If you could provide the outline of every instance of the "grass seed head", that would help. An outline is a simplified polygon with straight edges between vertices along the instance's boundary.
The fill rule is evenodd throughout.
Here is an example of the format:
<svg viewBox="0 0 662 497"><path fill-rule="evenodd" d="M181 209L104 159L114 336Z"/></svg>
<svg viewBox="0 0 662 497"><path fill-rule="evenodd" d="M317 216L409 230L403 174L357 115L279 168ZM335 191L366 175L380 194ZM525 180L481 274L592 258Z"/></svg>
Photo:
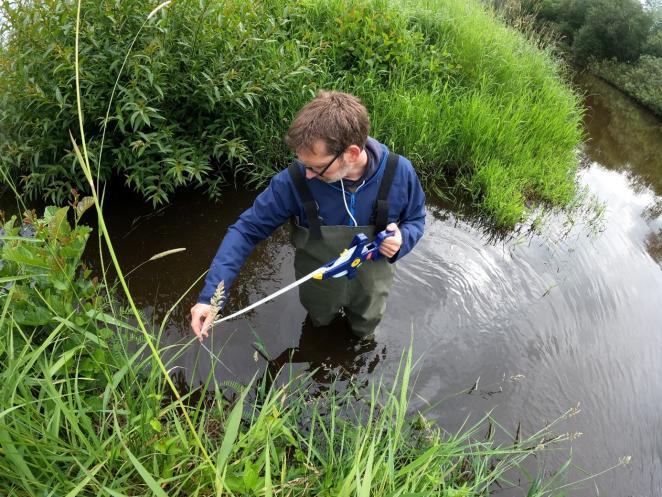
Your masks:
<svg viewBox="0 0 662 497"><path fill-rule="evenodd" d="M224 280L221 280L218 285L210 301L212 316L216 317L225 303L225 299Z"/></svg>

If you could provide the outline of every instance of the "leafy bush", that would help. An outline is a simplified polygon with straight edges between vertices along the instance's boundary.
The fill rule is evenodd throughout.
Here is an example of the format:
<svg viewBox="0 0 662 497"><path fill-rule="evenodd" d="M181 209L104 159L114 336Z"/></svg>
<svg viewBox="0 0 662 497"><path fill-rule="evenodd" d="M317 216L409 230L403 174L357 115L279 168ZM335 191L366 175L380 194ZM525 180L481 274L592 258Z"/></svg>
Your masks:
<svg viewBox="0 0 662 497"><path fill-rule="evenodd" d="M26 211L21 222L15 215L0 224L0 280L4 285L0 291L0 307L8 299L10 304L8 310L16 324L29 327L56 326L57 322L52 321L53 315L65 316L77 325L83 326L91 320L85 313L95 307L99 286L96 279L90 279L91 271L80 262L91 228L79 224L72 228L67 219L69 207L59 208L50 206L45 209L43 217L38 217L34 211ZM76 213L77 220L84 211L81 207Z"/></svg>
<svg viewBox="0 0 662 497"><path fill-rule="evenodd" d="M100 2L84 1L81 31L80 66L88 140L87 147L93 164L99 160L105 121L109 126L104 146L107 150L100 163L99 177L104 180L117 173L132 187L156 204L164 202L177 186L200 185L216 196L224 177L260 157L263 164L279 143L291 103L308 98L310 85L320 70L306 65L311 51L288 37L288 19L268 13L263 6L232 2L225 4L209 2L201 8L197 2L175 2L157 19L141 27L151 6L136 0L118 3L110 0ZM1 126L8 138L2 145L2 165L22 177L23 191L31 197L42 195L61 203L72 187L85 190L84 180L77 173L68 131L77 129L75 96L73 84L74 62L73 32L76 6L74 2L21 3L14 6L4 1L5 34L8 41L3 50L0 83L2 103ZM134 35L139 32L131 56L127 59L108 117L104 120L114 85Z"/></svg>
<svg viewBox="0 0 662 497"><path fill-rule="evenodd" d="M77 224L79 219L93 201L88 197L79 200L77 194L72 205L75 223L73 227L68 222L69 207L47 206L41 218L32 210L26 211L21 220L14 215L0 223L0 369L12 377L18 370L10 364L28 364L29 360L18 351L33 349L40 355L50 356L54 362L48 376L55 382L72 375L81 375L89 386L102 384L106 373L100 364L108 364L124 345L120 345L113 330L99 323L98 318L113 300L113 292L105 287L81 260L91 228ZM79 393L79 403L98 405L100 398L86 391ZM12 356L19 362L13 363Z"/></svg>
<svg viewBox="0 0 662 497"><path fill-rule="evenodd" d="M651 26L651 18L643 10L640 2L633 0L594 0L588 6L582 27L576 32L572 46L572 52L578 62L585 63L593 58L599 60L613 58L623 62L635 61L640 55Z"/></svg>
<svg viewBox="0 0 662 497"><path fill-rule="evenodd" d="M650 109L662 118L662 91L660 91L660 83L662 79L662 57L656 57L644 55L635 64L623 64L614 60L597 63L591 67L593 72L628 94L633 98Z"/></svg>
<svg viewBox="0 0 662 497"><path fill-rule="evenodd" d="M321 88L339 89L359 95L370 108L375 136L410 158L430 188L465 193L498 224L511 225L526 215L525 201L567 201L577 163L572 152L580 140L578 98L565 86L559 64L531 41L502 25L476 4L453 0L406 3L363 0L232 2L173 2L142 25L155 2L84 1L82 6L80 64L88 152L101 180L118 177L155 204L164 203L178 187L199 187L212 196L218 196L222 185L242 175L245 185L260 186L289 160L282 138L296 111ZM77 171L68 130L77 130L73 81L74 2L4 2L2 16L7 20L2 36L6 41L0 53L0 128L6 138L0 145L0 165L21 181L22 190L30 196L62 201L72 187L86 192L86 181ZM484 201L490 190L470 177L488 163L510 182L504 189L518 188L519 195ZM538 187L552 182L534 175L555 168L554 181L562 177L563 196ZM464 104L475 101L474 123L457 124ZM526 170L532 159L554 166ZM137 36L121 76L120 70L136 32ZM392 104L405 111L402 118L391 114ZM420 135L411 124L420 123L429 131ZM421 122L420 115L435 116L432 122ZM466 126L480 128L484 134L478 135ZM402 109L404 101L416 107ZM111 94L114 99L105 118Z"/></svg>
<svg viewBox="0 0 662 497"><path fill-rule="evenodd" d="M620 61L634 61L639 57L651 31L653 17L651 13L643 9L641 2L633 0L522 0L523 9L527 12L536 14L539 23L550 25L562 38L561 42L570 52L577 63L584 65L590 61L614 58Z"/></svg>

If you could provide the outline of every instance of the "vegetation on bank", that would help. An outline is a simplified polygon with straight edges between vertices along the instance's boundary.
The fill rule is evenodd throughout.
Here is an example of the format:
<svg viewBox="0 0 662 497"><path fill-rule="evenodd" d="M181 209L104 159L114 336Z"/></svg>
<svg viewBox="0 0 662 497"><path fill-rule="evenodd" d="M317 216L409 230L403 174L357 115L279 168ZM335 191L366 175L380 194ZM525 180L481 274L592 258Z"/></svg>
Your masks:
<svg viewBox="0 0 662 497"><path fill-rule="evenodd" d="M355 93L367 104L373 120L373 135L412 160L429 190L470 201L498 225L512 226L527 215L527 207L539 202L565 206L575 194L576 148L581 141L579 98L564 84L561 67L547 49L501 23L476 2L445 0L406 2L378 0L223 2L181 0L167 5L145 23L145 18L158 2L83 1L81 33L81 88L86 104L87 151L102 181L117 177L155 204L165 203L176 188L197 188L212 196L220 196L222 186L241 178L246 185L259 186L287 163L289 155L283 144L284 133L297 110L322 87ZM20 188L28 198L43 197L60 204L72 187L88 193L88 185L77 173L68 131L75 128L73 76L73 2L3 2L0 62L0 166L20 181Z"/></svg>
<svg viewBox="0 0 662 497"><path fill-rule="evenodd" d="M510 19L531 17L538 30L552 32L562 50L580 67L585 68L614 85L662 117L662 2L657 0L566 0L490 0L493 5L505 12Z"/></svg>
<svg viewBox="0 0 662 497"><path fill-rule="evenodd" d="M658 116L662 118L662 57L656 57L648 55L642 55L637 61L631 64L620 63L614 60L596 62L591 65L589 70L600 77L626 93L638 102L649 109Z"/></svg>

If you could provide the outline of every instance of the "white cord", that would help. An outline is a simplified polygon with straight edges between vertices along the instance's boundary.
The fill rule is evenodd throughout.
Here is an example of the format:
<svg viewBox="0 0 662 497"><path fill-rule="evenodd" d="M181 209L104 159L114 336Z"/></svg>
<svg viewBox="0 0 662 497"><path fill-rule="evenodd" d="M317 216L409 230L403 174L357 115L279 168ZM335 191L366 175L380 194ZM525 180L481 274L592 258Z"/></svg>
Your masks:
<svg viewBox="0 0 662 497"><path fill-rule="evenodd" d="M341 185L343 200L345 208L351 219L354 222L354 226L358 226L358 224L356 220L353 216L349 209L347 204L345 195L344 184L342 178L339 180L341 181Z"/></svg>

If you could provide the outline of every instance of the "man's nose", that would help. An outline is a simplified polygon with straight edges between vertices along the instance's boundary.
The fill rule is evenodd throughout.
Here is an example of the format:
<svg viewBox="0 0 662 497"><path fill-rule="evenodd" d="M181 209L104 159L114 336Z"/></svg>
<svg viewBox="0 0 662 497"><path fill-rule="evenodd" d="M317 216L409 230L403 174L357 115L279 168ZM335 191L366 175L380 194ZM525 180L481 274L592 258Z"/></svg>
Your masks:
<svg viewBox="0 0 662 497"><path fill-rule="evenodd" d="M316 177L317 176L314 172L309 169L306 169L306 178L308 179L312 179Z"/></svg>

